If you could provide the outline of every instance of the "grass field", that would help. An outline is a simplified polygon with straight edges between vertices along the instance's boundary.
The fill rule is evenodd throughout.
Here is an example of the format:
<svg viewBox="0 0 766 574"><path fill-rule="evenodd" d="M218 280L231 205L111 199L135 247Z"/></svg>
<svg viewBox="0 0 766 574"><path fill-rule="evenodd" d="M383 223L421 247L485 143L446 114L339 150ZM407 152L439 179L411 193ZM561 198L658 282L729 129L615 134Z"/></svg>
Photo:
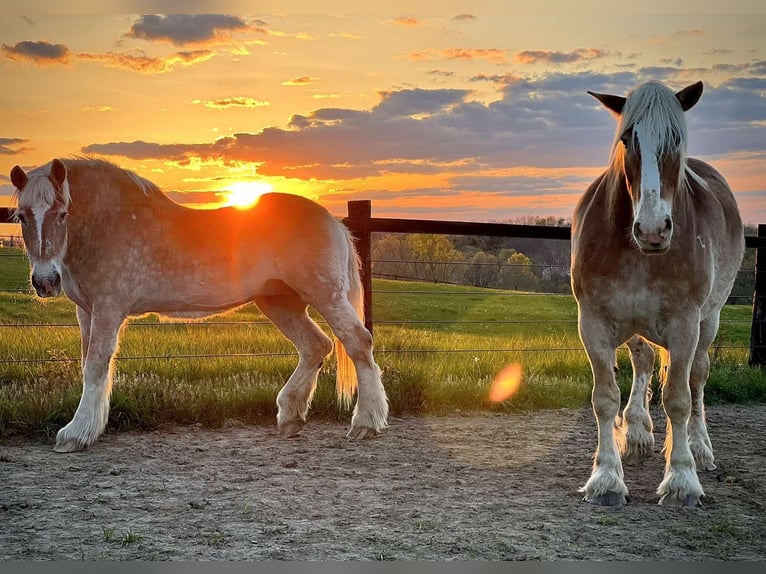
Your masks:
<svg viewBox="0 0 766 574"><path fill-rule="evenodd" d="M556 408L586 405L589 401L591 385L590 370L576 331L576 307L572 297L539 295L456 286L378 280L374 282L375 357L381 366L393 413ZM297 357L292 347L252 304L225 315L192 324L162 323L153 316L132 320L124 330L115 375L110 425L122 428L155 428L167 423L200 423L216 426L231 418L274 422L276 394L295 366ZM44 303L28 294L0 293L0 435L53 433L71 418L81 394L80 341L73 304L63 296ZM708 401L766 401L766 373L747 367L751 312L750 306L726 306L720 332L711 354L713 365L707 391ZM508 363L521 363L524 375L522 387L512 398L497 405L486 398L494 376ZM310 415L347 418L334 400L334 359L327 359ZM26 259L0 257L0 278L27 276ZM630 385L630 365L626 349L618 350L619 380L625 397ZM29 327L30 323L56 326Z"/></svg>

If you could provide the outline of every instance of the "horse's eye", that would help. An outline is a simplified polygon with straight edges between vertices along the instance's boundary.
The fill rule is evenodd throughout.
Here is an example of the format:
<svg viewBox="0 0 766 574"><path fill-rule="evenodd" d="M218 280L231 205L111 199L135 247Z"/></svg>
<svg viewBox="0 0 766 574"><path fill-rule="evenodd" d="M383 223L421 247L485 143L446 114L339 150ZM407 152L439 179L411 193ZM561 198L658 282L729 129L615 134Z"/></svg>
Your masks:
<svg viewBox="0 0 766 574"><path fill-rule="evenodd" d="M17 213L16 216L17 219L21 225L25 225L26 223L26 217L21 213Z"/></svg>
<svg viewBox="0 0 766 574"><path fill-rule="evenodd" d="M68 212L64 211L66 212L63 212L59 213L58 218L59 223L64 223L68 215Z"/></svg>

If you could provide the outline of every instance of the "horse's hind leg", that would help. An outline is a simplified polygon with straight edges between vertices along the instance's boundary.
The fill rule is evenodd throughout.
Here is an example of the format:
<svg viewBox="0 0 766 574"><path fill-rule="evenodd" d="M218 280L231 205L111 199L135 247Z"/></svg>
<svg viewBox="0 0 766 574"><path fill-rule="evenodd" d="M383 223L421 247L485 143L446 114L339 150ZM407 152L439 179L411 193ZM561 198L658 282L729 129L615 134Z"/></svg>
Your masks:
<svg viewBox="0 0 766 574"><path fill-rule="evenodd" d="M623 462L630 465L638 464L650 456L654 448L653 426L652 419L648 409L651 398L651 383L655 354L653 348L642 337L634 336L626 343L629 349L633 371L633 381L629 398L623 411L622 422L622 430L624 434L624 439L620 444Z"/></svg>
<svg viewBox="0 0 766 574"><path fill-rule="evenodd" d="M706 426L704 400L704 388L708 378L710 364L707 350L714 339L718 329L719 319L716 313L713 317L702 322L700 328L700 339L695 353L690 372L691 408L690 418L688 423L689 445L698 469L712 470L716 469L712 447Z"/></svg>
<svg viewBox="0 0 766 574"><path fill-rule="evenodd" d="M108 421L109 409L109 400L112 384L112 359L116 349L119 334L125 315L115 311L108 305L102 305L92 308L90 330L81 328L84 344L88 333L87 347L83 349L83 390L79 405L72 420L58 432L54 451L59 452L73 452L83 450L95 441L103 431ZM82 322L87 321L88 317L87 313L78 311L78 319Z"/></svg>
<svg viewBox="0 0 766 574"><path fill-rule="evenodd" d="M306 303L296 294L291 295L265 296L255 298L256 305L295 346L299 354L299 361L297 367L277 396L277 423L281 433L285 436L293 436L299 433L305 424L308 411L317 383L317 378L324 358L332 352L332 342L308 315Z"/></svg>
<svg viewBox="0 0 766 574"><path fill-rule="evenodd" d="M389 407L388 402L381 379L380 368L374 361L372 336L358 317L352 305L346 300L341 299L325 305L320 304L317 308L328 323L354 364L358 383L357 391L358 395L351 422L351 427L347 437L356 439L372 437L386 427Z"/></svg>

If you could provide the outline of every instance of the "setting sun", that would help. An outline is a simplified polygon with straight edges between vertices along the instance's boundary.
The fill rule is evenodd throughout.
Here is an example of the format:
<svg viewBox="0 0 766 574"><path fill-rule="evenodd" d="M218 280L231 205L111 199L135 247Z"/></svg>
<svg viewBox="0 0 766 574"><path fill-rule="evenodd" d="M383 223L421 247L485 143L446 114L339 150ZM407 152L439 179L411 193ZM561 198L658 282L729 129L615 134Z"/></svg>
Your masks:
<svg viewBox="0 0 766 574"><path fill-rule="evenodd" d="M263 181L241 181L230 184L226 193L226 205L235 207L241 209L249 208L257 202L261 195L272 191L272 185Z"/></svg>

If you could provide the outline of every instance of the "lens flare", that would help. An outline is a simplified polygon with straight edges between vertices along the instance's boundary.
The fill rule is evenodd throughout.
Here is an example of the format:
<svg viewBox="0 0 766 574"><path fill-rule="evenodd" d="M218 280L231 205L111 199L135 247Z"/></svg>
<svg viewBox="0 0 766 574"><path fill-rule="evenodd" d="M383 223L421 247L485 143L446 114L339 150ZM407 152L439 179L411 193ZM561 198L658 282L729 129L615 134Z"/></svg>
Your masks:
<svg viewBox="0 0 766 574"><path fill-rule="evenodd" d="M491 384L488 399L492 402L501 402L506 400L516 393L520 387L522 380L522 366L517 363L512 363L501 370L496 376Z"/></svg>

